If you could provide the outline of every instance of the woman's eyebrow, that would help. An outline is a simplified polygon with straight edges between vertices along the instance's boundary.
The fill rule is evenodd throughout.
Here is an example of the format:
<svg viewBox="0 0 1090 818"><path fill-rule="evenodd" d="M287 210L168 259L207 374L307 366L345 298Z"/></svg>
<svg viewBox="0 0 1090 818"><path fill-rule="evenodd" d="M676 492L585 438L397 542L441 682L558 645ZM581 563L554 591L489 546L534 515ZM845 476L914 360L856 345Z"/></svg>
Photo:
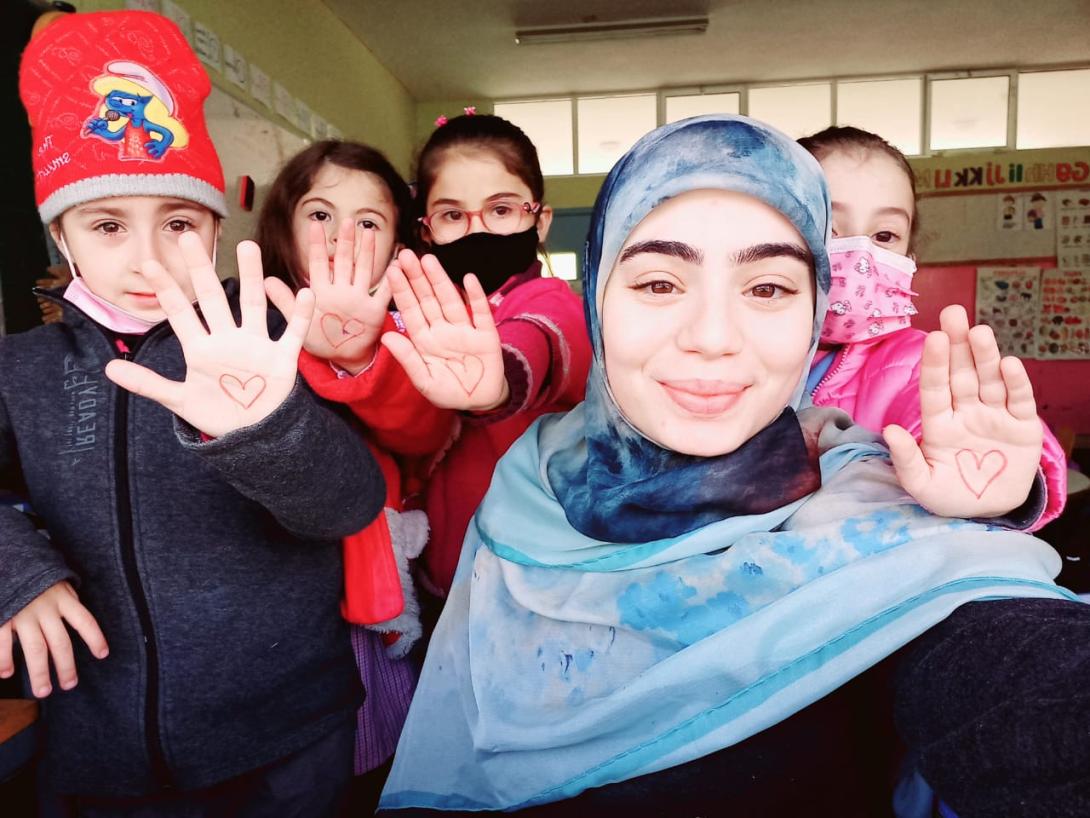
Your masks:
<svg viewBox="0 0 1090 818"><path fill-rule="evenodd" d="M618 263L623 263L637 255L648 253L675 257L691 264L703 264L703 255L701 251L683 242L664 240L647 240L631 245L623 251Z"/></svg>
<svg viewBox="0 0 1090 818"><path fill-rule="evenodd" d="M812 257L808 250L798 245L791 243L763 243L748 247L735 253L732 260L734 264L739 265L751 264L767 259L787 257L795 259L807 265L812 265Z"/></svg>

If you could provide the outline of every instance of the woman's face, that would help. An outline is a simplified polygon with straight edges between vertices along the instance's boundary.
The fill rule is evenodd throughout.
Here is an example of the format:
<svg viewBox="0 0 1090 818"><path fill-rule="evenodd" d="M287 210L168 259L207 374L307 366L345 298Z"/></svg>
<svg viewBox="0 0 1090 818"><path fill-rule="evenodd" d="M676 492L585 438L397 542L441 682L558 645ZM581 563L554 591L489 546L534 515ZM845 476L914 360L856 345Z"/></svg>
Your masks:
<svg viewBox="0 0 1090 818"><path fill-rule="evenodd" d="M327 252L331 270L336 246L338 227L345 218L352 218L357 226L357 238L365 229L375 233L375 245L371 287L378 283L399 246L397 240L398 212L389 190L381 178L372 173L346 168L326 162L316 174L311 189L298 201L293 214L293 232L299 269L308 270L310 224L313 220L321 223L326 234Z"/></svg>
<svg viewBox="0 0 1090 818"><path fill-rule="evenodd" d="M613 397L623 414L640 432L664 448L691 455L712 456L732 452L782 413L802 376L813 332L814 288L807 245L786 217L753 197L727 191L703 190L686 193L657 206L629 235L606 284L601 311L606 373Z"/></svg>
<svg viewBox="0 0 1090 818"><path fill-rule="evenodd" d="M909 255L912 222L915 216L915 205L911 185L903 169L893 158L879 151L833 151L819 162L826 177L832 204L833 235L838 237L867 236L877 245L902 255Z"/></svg>

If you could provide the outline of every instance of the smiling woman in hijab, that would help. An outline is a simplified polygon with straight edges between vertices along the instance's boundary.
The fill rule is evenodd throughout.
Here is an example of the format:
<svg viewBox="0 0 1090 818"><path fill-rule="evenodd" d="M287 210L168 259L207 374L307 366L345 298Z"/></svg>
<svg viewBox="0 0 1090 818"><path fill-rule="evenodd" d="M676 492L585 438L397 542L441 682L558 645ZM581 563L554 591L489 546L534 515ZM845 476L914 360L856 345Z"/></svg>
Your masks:
<svg viewBox="0 0 1090 818"><path fill-rule="evenodd" d="M986 650L980 634L1035 639L1011 622L1010 612L1071 614L1085 630L1084 608L1051 582L1060 560L1046 544L1027 535L927 513L899 488L883 446L841 412L804 405L804 377L817 344L829 283L829 201L819 166L792 140L760 123L740 117L708 116L665 126L644 137L611 171L596 203L586 257L585 308L595 357L583 404L535 423L504 457L466 539L454 586L435 633L381 807L479 811L535 808L578 797L585 808L560 803L558 815L622 807L626 814L774 814L800 778L761 759L791 756L798 768L821 768L826 745L848 726L835 722L801 740L785 732L834 692L916 639L906 677L917 695L897 702L917 732L910 738L917 770L954 806L978 796L957 782L978 764L972 750L931 751L977 715L965 709L929 715L925 693L967 697L986 710L985 694L1026 695L1006 674L962 663L954 681L919 664ZM1054 739L1088 734L1084 719L1051 727ZM951 632L952 612L987 610L978 629L976 613ZM756 801L744 792L761 764L764 792ZM814 815L826 814L813 791L801 793ZM952 758L959 764L952 784L940 769ZM1012 770L991 768L986 774L1011 781ZM944 654L951 640L967 633L956 653ZM830 790L854 785L833 779Z"/></svg>

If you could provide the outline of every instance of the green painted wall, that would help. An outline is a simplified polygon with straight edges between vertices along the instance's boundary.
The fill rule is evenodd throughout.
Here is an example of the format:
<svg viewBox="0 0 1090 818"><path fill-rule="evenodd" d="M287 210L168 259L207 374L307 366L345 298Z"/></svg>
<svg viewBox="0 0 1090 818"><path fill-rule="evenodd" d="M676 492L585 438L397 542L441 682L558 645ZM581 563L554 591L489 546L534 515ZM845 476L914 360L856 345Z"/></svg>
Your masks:
<svg viewBox="0 0 1090 818"><path fill-rule="evenodd" d="M406 88L320 0L180 0L179 4L194 20L213 30L224 44L229 44L307 104L316 113L340 129L347 138L363 141L383 151L402 172L409 173L416 130L416 105ZM294 127L225 80L222 75L209 71L215 86L255 108L282 126ZM124 7L123 0L74 0L81 12Z"/></svg>

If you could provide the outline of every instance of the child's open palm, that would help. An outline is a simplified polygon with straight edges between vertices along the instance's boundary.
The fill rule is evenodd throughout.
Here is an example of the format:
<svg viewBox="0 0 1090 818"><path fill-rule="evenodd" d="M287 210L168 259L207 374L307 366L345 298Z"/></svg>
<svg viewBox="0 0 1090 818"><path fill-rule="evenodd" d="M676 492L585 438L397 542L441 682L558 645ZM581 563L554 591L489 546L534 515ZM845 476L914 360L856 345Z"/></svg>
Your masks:
<svg viewBox="0 0 1090 818"><path fill-rule="evenodd" d="M992 329L984 324L970 329L965 309L957 305L945 308L940 316L941 331L930 333L924 347L920 378L922 439L918 444L908 430L892 424L883 431L902 487L931 512L949 517L988 517L1004 515L1020 506L1029 494L1039 466L1042 451L1043 427L1037 415L1032 386L1021 361L1014 357L1001 358Z"/></svg>
<svg viewBox="0 0 1090 818"><path fill-rule="evenodd" d="M169 273L158 262L148 261L141 268L180 342L187 366L186 377L182 382L171 381L145 367L129 361L113 360L106 367L106 375L120 387L158 402L204 434L215 438L258 422L272 413L294 389L298 358L315 304L308 290L299 291L283 337L276 341L269 339L260 251L254 242L240 242L237 252L239 270L241 325L236 324L222 286L199 238L189 232L179 238L179 246L197 298L201 317Z"/></svg>
<svg viewBox="0 0 1090 818"><path fill-rule="evenodd" d="M467 275L464 281L469 307L434 256L426 255L421 258L405 249L387 271L386 276L409 337L390 332L383 334L382 342L400 363L418 390L437 407L467 411L485 411L501 405L509 396L500 341L487 298L475 276Z"/></svg>
<svg viewBox="0 0 1090 818"><path fill-rule="evenodd" d="M363 230L358 237L353 219L344 219L339 227L332 268L328 262L325 234L319 222L310 225L308 263L309 285L315 299L315 314L303 347L314 356L330 361L354 374L365 368L371 361L385 321L391 296L388 282L383 278L373 292L369 292L374 266L375 236L372 230ZM270 277L265 284L269 297L285 315L293 310L294 296L286 283Z"/></svg>

